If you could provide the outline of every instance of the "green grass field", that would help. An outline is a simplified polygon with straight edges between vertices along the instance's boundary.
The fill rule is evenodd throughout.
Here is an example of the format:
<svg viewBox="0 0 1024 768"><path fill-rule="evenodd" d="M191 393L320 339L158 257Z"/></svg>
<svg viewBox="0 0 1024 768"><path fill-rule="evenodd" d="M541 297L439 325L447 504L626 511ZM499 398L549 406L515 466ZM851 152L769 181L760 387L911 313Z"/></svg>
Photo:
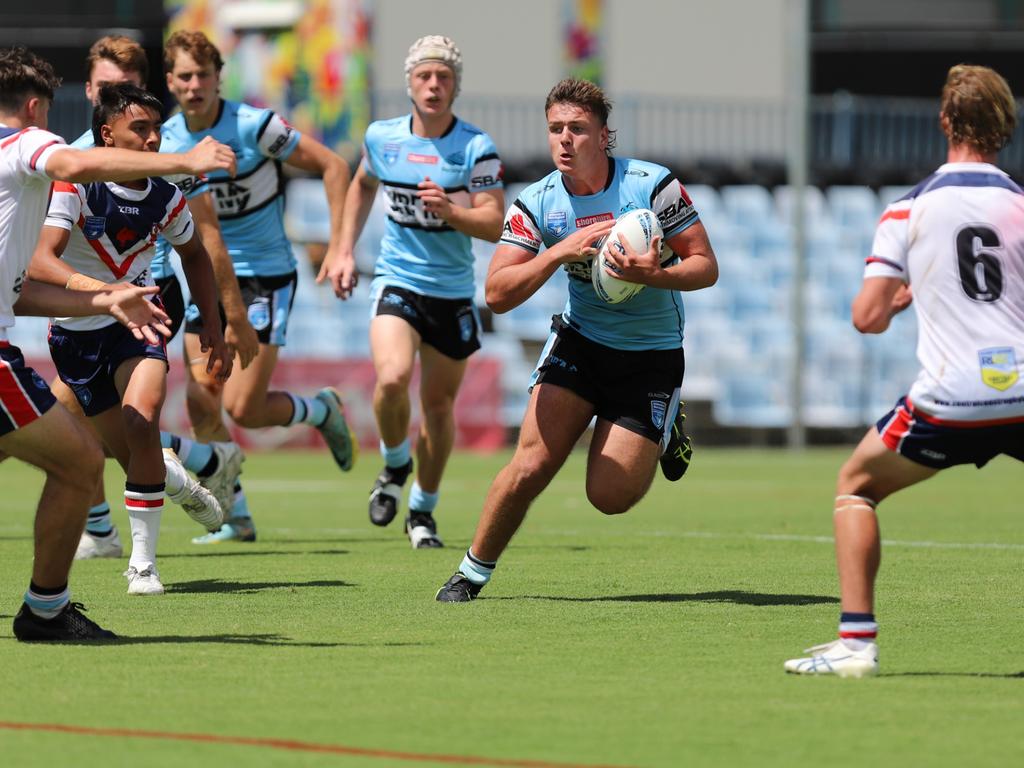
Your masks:
<svg viewBox="0 0 1024 768"><path fill-rule="evenodd" d="M71 586L95 619L129 639L107 646L35 647L15 642L9 626L30 571L32 511L42 477L13 461L2 465L5 492L0 500L0 672L0 764L8 766L231 765L262 766L506 765L649 766L1024 766L1024 633L1021 629L1024 546L1020 465L1001 458L981 472L961 467L894 498L881 508L885 547L878 605L883 676L866 680L810 679L784 675L782 661L834 636L838 612L830 532L834 476L845 451L782 452L702 450L685 480L672 485L659 478L648 497L628 515L607 519L590 508L583 493L584 456L576 454L537 503L480 600L468 605L437 605L432 596L461 560L489 482L507 456L456 455L451 462L438 519L447 550L411 551L396 520L388 530L371 527L365 504L379 460L367 455L350 476L339 476L325 453L251 455L243 475L259 529L258 544L201 548L188 544L197 529L176 506L165 510L159 564L169 594L154 599L126 595L122 560L77 563ZM9 729L12 722L293 741L310 749ZM111 464L107 487L116 501L121 480ZM315 744L366 751L316 753ZM118 510L115 519L127 538L127 516Z"/></svg>

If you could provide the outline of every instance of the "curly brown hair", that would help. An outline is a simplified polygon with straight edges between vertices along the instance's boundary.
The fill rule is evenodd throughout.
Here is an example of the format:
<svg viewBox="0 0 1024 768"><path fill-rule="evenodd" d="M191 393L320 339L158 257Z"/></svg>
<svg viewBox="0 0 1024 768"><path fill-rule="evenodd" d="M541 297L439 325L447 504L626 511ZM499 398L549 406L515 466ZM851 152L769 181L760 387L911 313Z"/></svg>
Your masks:
<svg viewBox="0 0 1024 768"><path fill-rule="evenodd" d="M942 93L940 113L944 132L952 145L968 145L985 154L996 153L1008 144L1017 125L1017 107L1012 93L1005 79L994 70L983 66L959 64L950 68Z"/></svg>
<svg viewBox="0 0 1024 768"><path fill-rule="evenodd" d="M56 88L60 87L61 80L55 73L50 63L33 53L23 46L16 46L12 48L0 49L0 112L11 114L18 112L26 100L32 96L48 98L52 102Z"/></svg>
<svg viewBox="0 0 1024 768"><path fill-rule="evenodd" d="M86 59L87 71L91 79L93 69L98 61L107 60L118 66L121 70L138 73L143 84L148 80L149 70L149 64L144 50L140 44L134 40L125 36L115 35L109 35L101 38L94 43L90 49Z"/></svg>
<svg viewBox="0 0 1024 768"><path fill-rule="evenodd" d="M569 104L589 112L599 120L602 126L607 126L610 113L612 109L612 103L601 88L597 85L589 81L575 78L565 78L555 85L548 94L545 103L545 114L556 104ZM609 130L608 144L605 151L609 151L615 147L615 131Z"/></svg>
<svg viewBox="0 0 1024 768"><path fill-rule="evenodd" d="M164 42L164 66L165 72L172 72L177 54L182 51L188 54L200 65L212 64L218 73L222 70L224 63L222 56L218 49L203 32L182 30L174 33Z"/></svg>

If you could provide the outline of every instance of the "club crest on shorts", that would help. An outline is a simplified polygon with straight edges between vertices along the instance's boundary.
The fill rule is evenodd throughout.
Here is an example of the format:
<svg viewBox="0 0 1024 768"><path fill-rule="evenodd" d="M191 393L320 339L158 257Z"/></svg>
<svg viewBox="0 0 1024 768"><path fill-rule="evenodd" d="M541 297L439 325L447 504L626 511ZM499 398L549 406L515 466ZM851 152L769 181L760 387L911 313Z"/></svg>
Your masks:
<svg viewBox="0 0 1024 768"><path fill-rule="evenodd" d="M401 149L401 145L396 143L387 143L383 145L383 158L386 163L390 165L394 164L398 159Z"/></svg>
<svg viewBox="0 0 1024 768"><path fill-rule="evenodd" d="M545 217L545 225L547 230L555 237L560 237L567 232L567 212L563 211L549 211Z"/></svg>
<svg viewBox="0 0 1024 768"><path fill-rule="evenodd" d="M106 222L105 217L99 216L86 216L82 227L82 231L87 240L96 240L104 233Z"/></svg>
<svg viewBox="0 0 1024 768"><path fill-rule="evenodd" d="M1000 391L1005 391L1015 384L1019 377L1018 368L1014 347L1001 347L979 350L978 353L982 381L988 386Z"/></svg>
<svg viewBox="0 0 1024 768"><path fill-rule="evenodd" d="M468 342L471 338L473 333L474 327L473 319L470 313L467 312L460 315L458 318L460 337L463 343Z"/></svg>
<svg viewBox="0 0 1024 768"><path fill-rule="evenodd" d="M87 407L91 402L93 398L91 391L86 386L73 388L76 397L83 407Z"/></svg>
<svg viewBox="0 0 1024 768"><path fill-rule="evenodd" d="M248 308L248 319L254 330L260 331L266 329L270 323L270 304L269 299L260 297L255 300Z"/></svg>
<svg viewBox="0 0 1024 768"><path fill-rule="evenodd" d="M650 404L651 420L656 428L661 429L664 427L667 410L667 406L665 402L660 400L651 400Z"/></svg>

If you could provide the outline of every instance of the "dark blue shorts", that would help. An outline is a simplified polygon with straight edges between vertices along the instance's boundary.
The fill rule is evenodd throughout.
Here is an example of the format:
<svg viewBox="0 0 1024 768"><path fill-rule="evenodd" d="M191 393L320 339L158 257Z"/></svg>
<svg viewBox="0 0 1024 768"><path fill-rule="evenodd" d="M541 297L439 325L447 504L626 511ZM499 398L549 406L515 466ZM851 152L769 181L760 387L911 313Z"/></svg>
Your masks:
<svg viewBox="0 0 1024 768"><path fill-rule="evenodd" d="M455 360L464 360L481 347L478 336L480 324L473 299L449 299L427 296L407 289L394 286L384 286L374 304L372 316L391 315L402 318L416 330L423 342L433 347L445 356Z"/></svg>
<svg viewBox="0 0 1024 768"><path fill-rule="evenodd" d="M983 422L976 426L961 422L954 426L940 421L918 411L906 397L901 397L893 409L877 422L878 432L886 446L895 452L919 464L938 469L942 469L961 464L974 464L980 468L997 455L1004 454L1024 462L1024 422L998 423Z"/></svg>
<svg viewBox="0 0 1024 768"><path fill-rule="evenodd" d="M122 363L135 358L153 358L167 363L166 345L162 342L156 345L135 339L131 332L118 322L99 329L83 331L68 330L56 325L51 325L48 339L51 356L60 378L74 393L86 416L95 416L120 403L120 396L115 385L114 374Z"/></svg>
<svg viewBox="0 0 1024 768"><path fill-rule="evenodd" d="M26 366L20 349L4 341L0 341L0 435L4 435L30 424L50 409L56 401L47 384L32 368Z"/></svg>
<svg viewBox="0 0 1024 768"><path fill-rule="evenodd" d="M284 275L274 276L241 276L237 278L242 299L247 308L248 320L257 334L260 344L284 347L286 343L287 325L294 302L297 283L297 272L292 272ZM204 319L200 317L198 306L191 302L185 310L185 333L190 334L201 334L204 328ZM226 319L222 307L218 305L222 330L226 326Z"/></svg>

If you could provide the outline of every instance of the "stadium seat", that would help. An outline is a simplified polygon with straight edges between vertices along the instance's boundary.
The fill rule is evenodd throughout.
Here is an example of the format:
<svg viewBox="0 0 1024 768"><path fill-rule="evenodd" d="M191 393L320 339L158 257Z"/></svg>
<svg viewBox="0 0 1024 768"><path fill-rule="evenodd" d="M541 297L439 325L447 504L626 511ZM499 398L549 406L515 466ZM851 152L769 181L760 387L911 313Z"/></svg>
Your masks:
<svg viewBox="0 0 1024 768"><path fill-rule="evenodd" d="M726 214L719 192L712 186L701 184L687 184L685 188L690 197L699 216L703 220L720 218Z"/></svg>
<svg viewBox="0 0 1024 768"><path fill-rule="evenodd" d="M287 183L285 198L284 223L287 237L296 243L316 242L327 243L330 235L330 215L322 179L296 178Z"/></svg>
<svg viewBox="0 0 1024 768"><path fill-rule="evenodd" d="M871 188L863 186L832 186L827 189L825 194L831 211L833 220L839 225L868 231L872 231L881 213L882 207L878 196Z"/></svg>
<svg viewBox="0 0 1024 768"><path fill-rule="evenodd" d="M764 187L757 185L732 185L721 188L720 193L725 210L732 222L746 226L755 226L776 217L774 202L770 193Z"/></svg>
<svg viewBox="0 0 1024 768"><path fill-rule="evenodd" d="M914 188L911 186L897 185L885 186L879 188L878 193L879 200L883 208L893 202L900 199L910 192Z"/></svg>
<svg viewBox="0 0 1024 768"><path fill-rule="evenodd" d="M804 195L805 205L804 209L805 219L808 227L832 223L831 211L824 195L818 187L807 185L804 189ZM788 185L781 185L774 190L774 199L779 221L789 224L792 220L795 196L793 188Z"/></svg>

